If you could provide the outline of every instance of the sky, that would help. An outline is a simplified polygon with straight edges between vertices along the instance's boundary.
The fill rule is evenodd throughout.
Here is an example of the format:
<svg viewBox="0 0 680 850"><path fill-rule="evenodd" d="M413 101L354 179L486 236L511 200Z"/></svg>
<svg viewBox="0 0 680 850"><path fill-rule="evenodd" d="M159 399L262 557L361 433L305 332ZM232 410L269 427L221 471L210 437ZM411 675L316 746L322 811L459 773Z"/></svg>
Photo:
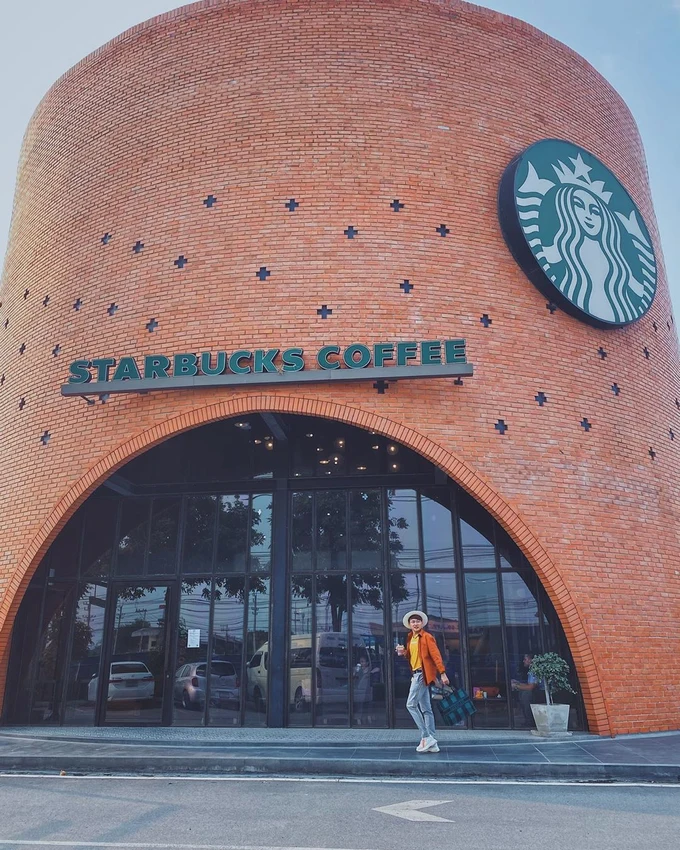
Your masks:
<svg viewBox="0 0 680 850"><path fill-rule="evenodd" d="M675 314L680 317L680 122L680 0L489 0L479 4L521 18L568 45L588 60L616 88L626 102L638 124L646 151L652 191ZM0 39L0 63L2 132L0 136L0 257L4 257L11 215L17 164L22 137L33 110L55 80L84 56L129 27L182 4L168 0L26 0L3 0Z"/></svg>

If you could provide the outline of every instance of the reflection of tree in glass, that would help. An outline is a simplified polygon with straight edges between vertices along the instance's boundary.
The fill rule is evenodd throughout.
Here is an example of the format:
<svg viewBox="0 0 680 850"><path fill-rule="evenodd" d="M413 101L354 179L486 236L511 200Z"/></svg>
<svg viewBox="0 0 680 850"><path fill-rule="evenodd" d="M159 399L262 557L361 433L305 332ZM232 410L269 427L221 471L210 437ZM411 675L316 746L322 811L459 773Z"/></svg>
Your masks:
<svg viewBox="0 0 680 850"><path fill-rule="evenodd" d="M350 532L353 550L357 548L365 552L382 551L381 490L376 489L351 494L350 511ZM340 631L348 603L346 578L342 573L337 575L329 574L318 575L316 581L316 593L313 599L311 577L294 576L292 584L292 596L318 604L324 599L330 610L333 631ZM324 548L331 551L331 564L334 552L341 552L344 565L346 526L344 506L338 511L338 499L344 497L341 491L321 491L316 494L317 516L323 516L325 541ZM353 608L358 605L369 605L378 611L383 609L383 584L381 572L352 573L350 584L350 603ZM295 503L296 520L292 528L292 550L295 555L311 549L312 500L302 493ZM397 603L408 599L408 593L403 574L390 574L390 586L392 602ZM388 543L391 554L404 549L398 535L390 533ZM400 528L405 528L409 525L404 517L390 520ZM388 491L388 509L393 504Z"/></svg>

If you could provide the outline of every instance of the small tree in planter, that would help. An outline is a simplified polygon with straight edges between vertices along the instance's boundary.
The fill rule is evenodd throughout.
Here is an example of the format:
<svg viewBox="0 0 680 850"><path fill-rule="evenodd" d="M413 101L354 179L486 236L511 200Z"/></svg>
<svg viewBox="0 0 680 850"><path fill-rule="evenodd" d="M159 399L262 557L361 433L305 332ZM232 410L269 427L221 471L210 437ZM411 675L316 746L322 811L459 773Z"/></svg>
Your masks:
<svg viewBox="0 0 680 850"><path fill-rule="evenodd" d="M550 737L570 735L567 731L569 714L569 705L563 704L554 704L553 695L559 691L575 693L568 680L569 667L566 661L554 652L535 656L528 671L538 680L543 682L546 696L546 705L532 704L531 708L537 728L533 733L543 737Z"/></svg>

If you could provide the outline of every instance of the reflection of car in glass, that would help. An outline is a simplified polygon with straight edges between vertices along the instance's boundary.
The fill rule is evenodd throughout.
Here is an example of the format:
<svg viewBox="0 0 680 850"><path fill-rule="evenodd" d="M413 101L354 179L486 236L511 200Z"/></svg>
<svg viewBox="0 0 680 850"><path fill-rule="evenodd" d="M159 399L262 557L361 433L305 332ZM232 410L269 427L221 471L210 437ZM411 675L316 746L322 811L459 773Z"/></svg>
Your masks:
<svg viewBox="0 0 680 850"><path fill-rule="evenodd" d="M205 704L207 677L207 661L184 664L175 674L173 694L175 703L181 703L185 709L202 709ZM239 681L235 667L231 662L214 659L211 663L210 686L210 697L211 705L220 706L239 706Z"/></svg>
<svg viewBox="0 0 680 850"><path fill-rule="evenodd" d="M348 659L348 639L344 633L332 632L322 632L317 635L316 648L316 666L312 663L312 634L291 636L289 655L289 699L294 711L304 711L310 709L312 698L312 668L316 669L316 703L342 702L347 698L349 677L348 662L355 664L360 654L365 654L370 660L370 652L360 635L353 635L352 659ZM247 696L257 704L266 704L267 693L268 643L264 643L250 659L247 668Z"/></svg>
<svg viewBox="0 0 680 850"><path fill-rule="evenodd" d="M107 698L108 702L119 701L137 701L153 699L155 687L154 677L144 662L132 661L111 662ZM99 681L98 674L94 673L88 685L88 700L92 702L96 700Z"/></svg>

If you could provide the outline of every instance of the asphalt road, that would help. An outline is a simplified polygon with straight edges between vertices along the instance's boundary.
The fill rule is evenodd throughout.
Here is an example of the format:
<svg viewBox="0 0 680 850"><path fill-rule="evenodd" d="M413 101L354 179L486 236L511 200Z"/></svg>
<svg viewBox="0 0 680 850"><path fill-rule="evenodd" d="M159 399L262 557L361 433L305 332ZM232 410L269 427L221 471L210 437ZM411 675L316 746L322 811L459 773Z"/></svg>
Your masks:
<svg viewBox="0 0 680 850"><path fill-rule="evenodd" d="M103 847L124 850L185 850L192 848L268 850L275 848L335 848L343 850L386 850L441 847L445 850L534 850L639 850L643 847L677 848L680 834L680 787L593 786L408 782L235 779L229 780L197 779L27 777L1 776L0 781L0 850ZM419 810L447 821L414 822L374 809L416 800L442 803Z"/></svg>

